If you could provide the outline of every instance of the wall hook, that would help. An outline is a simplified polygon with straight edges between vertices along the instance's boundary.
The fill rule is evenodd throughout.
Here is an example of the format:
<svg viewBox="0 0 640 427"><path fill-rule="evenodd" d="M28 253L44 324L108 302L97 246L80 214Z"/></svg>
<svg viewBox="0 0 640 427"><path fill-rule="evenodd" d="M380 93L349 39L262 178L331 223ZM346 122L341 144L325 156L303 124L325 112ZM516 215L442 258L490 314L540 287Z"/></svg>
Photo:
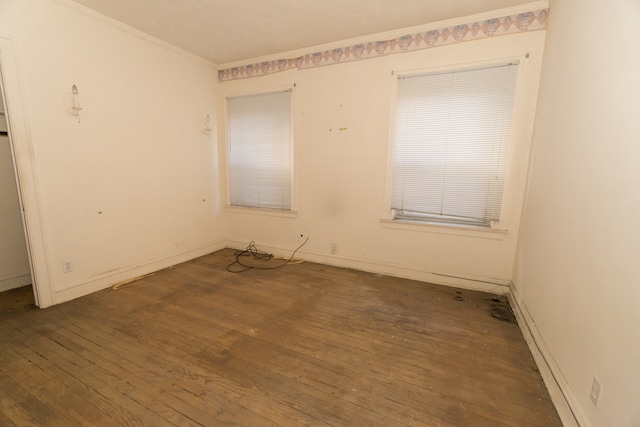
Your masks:
<svg viewBox="0 0 640 427"><path fill-rule="evenodd" d="M79 104L78 91L78 89L76 85L74 85L76 84L72 85L72 105L70 111L72 115L78 118L78 122L80 122L80 118L79 114L82 109Z"/></svg>
<svg viewBox="0 0 640 427"><path fill-rule="evenodd" d="M204 124L202 132L207 135L210 135L211 131L212 131L211 126L211 118L209 114L207 114L204 120Z"/></svg>

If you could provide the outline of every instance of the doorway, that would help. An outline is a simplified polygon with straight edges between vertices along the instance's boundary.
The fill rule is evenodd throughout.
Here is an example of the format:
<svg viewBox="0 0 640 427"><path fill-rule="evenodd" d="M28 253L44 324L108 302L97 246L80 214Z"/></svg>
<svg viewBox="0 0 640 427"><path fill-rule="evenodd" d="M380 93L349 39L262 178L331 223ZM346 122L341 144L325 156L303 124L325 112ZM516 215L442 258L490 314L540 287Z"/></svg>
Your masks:
<svg viewBox="0 0 640 427"><path fill-rule="evenodd" d="M13 289L33 285L31 265L23 217L23 213L13 151L11 141L11 135L6 106L2 76L2 71L0 68L0 236L3 236L0 240L0 293Z"/></svg>

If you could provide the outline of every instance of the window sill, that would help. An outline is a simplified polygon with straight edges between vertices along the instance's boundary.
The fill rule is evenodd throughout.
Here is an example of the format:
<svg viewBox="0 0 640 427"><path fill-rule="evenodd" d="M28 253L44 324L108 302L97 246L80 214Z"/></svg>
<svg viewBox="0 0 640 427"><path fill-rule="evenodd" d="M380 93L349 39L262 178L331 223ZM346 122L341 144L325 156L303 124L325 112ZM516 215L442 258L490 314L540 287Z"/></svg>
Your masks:
<svg viewBox="0 0 640 427"><path fill-rule="evenodd" d="M380 222L383 228L411 231L425 232L441 234L447 234L468 237L473 237L496 240L504 240L508 234L508 230L494 229L484 227L468 225L452 224L429 222L402 220L381 219Z"/></svg>
<svg viewBox="0 0 640 427"><path fill-rule="evenodd" d="M298 212L293 210L288 210L290 211L271 209L257 208L234 206L227 206L226 211L230 213L235 213L255 215L270 216L274 217L289 218L296 219Z"/></svg>

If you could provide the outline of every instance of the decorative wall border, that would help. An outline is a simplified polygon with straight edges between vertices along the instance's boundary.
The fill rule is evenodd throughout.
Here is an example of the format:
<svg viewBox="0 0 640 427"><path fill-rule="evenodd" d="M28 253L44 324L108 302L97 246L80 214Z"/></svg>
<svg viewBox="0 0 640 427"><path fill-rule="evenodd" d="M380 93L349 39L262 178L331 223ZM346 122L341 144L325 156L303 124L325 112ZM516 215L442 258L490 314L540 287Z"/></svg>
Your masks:
<svg viewBox="0 0 640 427"><path fill-rule="evenodd" d="M475 22L410 34L389 40L371 42L352 45L344 48L339 48L312 53L295 58L273 60L218 70L218 81L224 81L233 80L267 75L291 69L303 69L373 58L398 53L408 52L503 35L542 30L546 28L548 9L543 9Z"/></svg>

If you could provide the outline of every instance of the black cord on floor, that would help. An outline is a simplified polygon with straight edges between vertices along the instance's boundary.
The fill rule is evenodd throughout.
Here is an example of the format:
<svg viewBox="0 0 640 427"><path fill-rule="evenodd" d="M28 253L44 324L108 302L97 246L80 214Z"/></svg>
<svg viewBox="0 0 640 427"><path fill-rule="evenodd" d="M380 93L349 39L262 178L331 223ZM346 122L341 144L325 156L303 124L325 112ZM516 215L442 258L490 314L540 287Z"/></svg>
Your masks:
<svg viewBox="0 0 640 427"><path fill-rule="evenodd" d="M234 254L235 260L226 267L227 271L234 273L239 273L247 271L254 268L259 269L276 269L292 263L302 262L302 260L294 260L294 257L298 250L306 244L309 239L308 236L303 243L294 250L290 257L277 265L265 266L244 264L241 260L241 258L251 256L253 260L266 262L275 259L285 259L275 257L271 254L258 249L253 241L250 242L246 249L238 251Z"/></svg>

